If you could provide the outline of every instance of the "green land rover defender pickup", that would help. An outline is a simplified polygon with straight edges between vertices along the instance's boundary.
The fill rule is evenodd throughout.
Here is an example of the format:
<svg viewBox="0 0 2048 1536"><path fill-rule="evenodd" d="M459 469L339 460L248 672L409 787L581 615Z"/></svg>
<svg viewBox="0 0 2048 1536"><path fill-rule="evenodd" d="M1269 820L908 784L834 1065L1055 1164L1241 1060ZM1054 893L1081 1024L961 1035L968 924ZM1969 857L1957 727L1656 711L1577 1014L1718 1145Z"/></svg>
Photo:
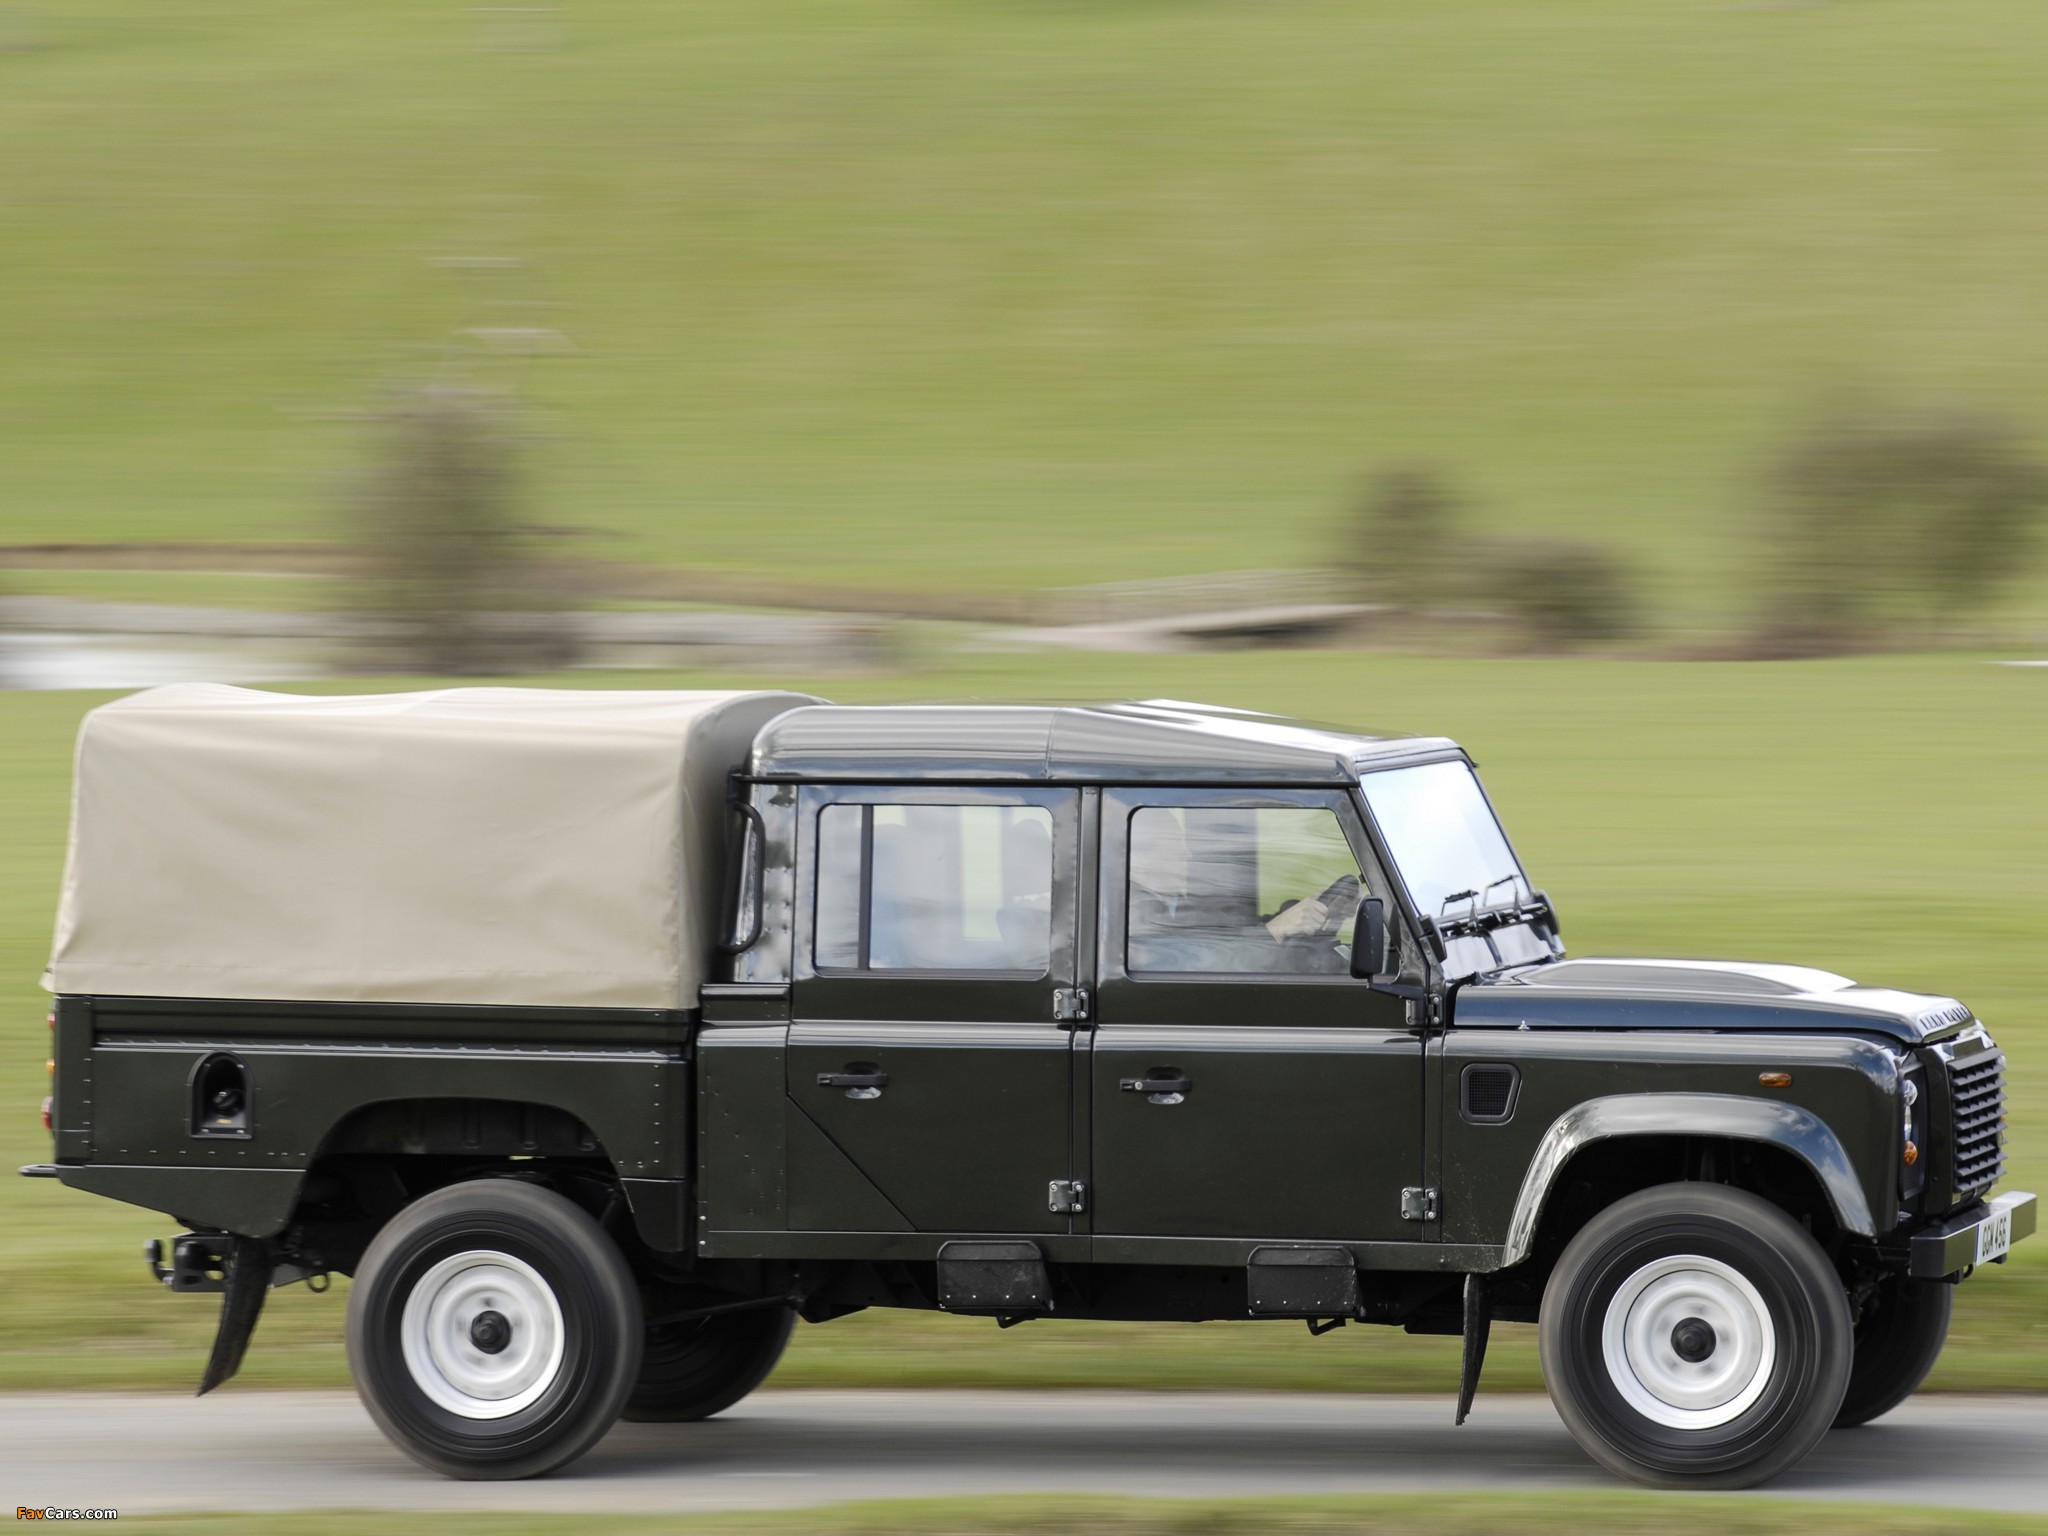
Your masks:
<svg viewBox="0 0 2048 1536"><path fill-rule="evenodd" d="M1880 1416L1916 1389L1944 1343L1955 1284L2035 1229L2034 1196L1993 1192L2004 1168L2004 1058L1967 1006L1786 965L1566 958L1556 910L1521 867L1464 752L1450 740L1353 736L1200 705L836 707L796 694L471 689L345 698L184 685L137 694L86 717L54 950L54 1162L23 1171L165 1213L188 1230L148 1256L171 1290L224 1293L203 1392L234 1374L269 1286L349 1274L347 1354L364 1403L400 1449L457 1478L517 1478L563 1466L626 1418L695 1421L730 1407L770 1374L793 1328L880 1306L988 1317L1378 1323L1463 1337L1462 1423L1494 1318L1537 1323L1548 1390L1585 1451L1621 1476L1660 1485L1749 1486L1793 1465L1829 1430Z"/></svg>

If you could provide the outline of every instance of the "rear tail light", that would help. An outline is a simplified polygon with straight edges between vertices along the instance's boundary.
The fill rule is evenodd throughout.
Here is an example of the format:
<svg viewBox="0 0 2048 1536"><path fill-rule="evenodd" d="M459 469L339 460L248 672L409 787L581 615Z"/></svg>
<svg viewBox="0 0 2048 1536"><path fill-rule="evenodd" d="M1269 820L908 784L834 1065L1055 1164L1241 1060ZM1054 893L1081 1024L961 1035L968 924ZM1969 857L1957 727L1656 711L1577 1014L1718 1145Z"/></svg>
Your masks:
<svg viewBox="0 0 2048 1536"><path fill-rule="evenodd" d="M56 1062L53 1057L46 1059L46 1072L51 1092L44 1097L41 1107L41 1117L43 1129L46 1133L53 1133L53 1110ZM46 1016L47 1027L54 1033L57 1021L54 1006Z"/></svg>

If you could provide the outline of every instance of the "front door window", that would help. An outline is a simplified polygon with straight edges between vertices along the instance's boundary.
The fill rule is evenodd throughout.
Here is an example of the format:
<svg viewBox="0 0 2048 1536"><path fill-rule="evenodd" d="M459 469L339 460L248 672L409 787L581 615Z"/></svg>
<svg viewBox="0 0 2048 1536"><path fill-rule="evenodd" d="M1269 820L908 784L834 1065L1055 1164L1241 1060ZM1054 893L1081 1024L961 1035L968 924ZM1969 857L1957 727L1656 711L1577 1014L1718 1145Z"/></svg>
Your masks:
<svg viewBox="0 0 2048 1536"><path fill-rule="evenodd" d="M1348 971L1348 938L1361 893L1360 869L1335 812L1325 808L1277 807L1152 806L1139 809L1131 817L1128 904L1128 965L1133 973L1191 973L1341 975Z"/></svg>

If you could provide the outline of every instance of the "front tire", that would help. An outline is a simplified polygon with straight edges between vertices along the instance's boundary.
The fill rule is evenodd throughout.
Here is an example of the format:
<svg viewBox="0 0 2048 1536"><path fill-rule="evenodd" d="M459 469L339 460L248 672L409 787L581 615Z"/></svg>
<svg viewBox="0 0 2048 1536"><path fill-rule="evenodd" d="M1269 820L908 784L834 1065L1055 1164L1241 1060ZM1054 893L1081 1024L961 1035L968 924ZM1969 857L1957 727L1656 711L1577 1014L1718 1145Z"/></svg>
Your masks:
<svg viewBox="0 0 2048 1536"><path fill-rule="evenodd" d="M358 1392L372 1417L401 1450L432 1470L467 1480L527 1478L560 1468L590 1449L616 1422L639 1363L642 1322L638 1292L622 1253L591 1217L560 1194L525 1182L495 1179L454 1184L407 1206L371 1243L350 1294L346 1349Z"/></svg>
<svg viewBox="0 0 2048 1536"><path fill-rule="evenodd" d="M795 1311L785 1305L737 1311L648 1327L638 1376L622 1416L634 1422L693 1422L709 1418L739 1402L765 1380L782 1356L795 1322Z"/></svg>
<svg viewBox="0 0 2048 1536"><path fill-rule="evenodd" d="M1716 1185L1674 1184L1631 1195L1594 1218L1568 1245L1548 1283L1540 1315L1539 1342L1544 1377L1560 1416L1588 1454L1619 1476L1655 1487L1740 1488L1763 1483L1801 1460L1830 1428L1847 1388L1852 1352L1850 1313L1843 1283L1811 1235L1758 1196Z"/></svg>
<svg viewBox="0 0 2048 1536"><path fill-rule="evenodd" d="M1869 1422L1899 1406L1916 1391L1934 1365L1946 1341L1953 1308L1954 1287L1942 1281L1917 1281L1894 1275L1882 1280L1854 1328L1854 1356L1846 1395L1834 1421L1836 1428L1850 1428Z"/></svg>

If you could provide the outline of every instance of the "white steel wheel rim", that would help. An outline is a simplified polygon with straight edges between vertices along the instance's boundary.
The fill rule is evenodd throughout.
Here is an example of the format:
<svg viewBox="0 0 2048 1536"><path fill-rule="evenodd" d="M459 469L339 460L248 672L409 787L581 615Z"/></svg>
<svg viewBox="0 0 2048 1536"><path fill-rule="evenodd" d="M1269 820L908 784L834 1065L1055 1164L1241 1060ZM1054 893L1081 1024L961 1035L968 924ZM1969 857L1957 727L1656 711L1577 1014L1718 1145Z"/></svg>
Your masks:
<svg viewBox="0 0 2048 1536"><path fill-rule="evenodd" d="M560 1372L566 1347L562 1310L549 1284L533 1267L508 1253L474 1249L444 1259L427 1271L411 1288L401 1320L401 1346L407 1370L420 1389L437 1406L465 1418L487 1420L508 1417L529 1407L545 1394Z"/></svg>
<svg viewBox="0 0 2048 1536"><path fill-rule="evenodd" d="M1767 1387L1776 1360L1777 1335L1768 1307L1754 1285L1732 1266L1707 1256L1683 1254L1655 1260L1632 1273L1609 1301L1602 1327L1603 1358L1610 1380L1630 1407L1656 1424L1679 1430L1708 1430L1728 1424L1752 1407ZM1713 1330L1711 1349L1700 1359L1687 1358L1678 1345L1681 1339L1696 1352L1702 1339L1697 1322Z"/></svg>

